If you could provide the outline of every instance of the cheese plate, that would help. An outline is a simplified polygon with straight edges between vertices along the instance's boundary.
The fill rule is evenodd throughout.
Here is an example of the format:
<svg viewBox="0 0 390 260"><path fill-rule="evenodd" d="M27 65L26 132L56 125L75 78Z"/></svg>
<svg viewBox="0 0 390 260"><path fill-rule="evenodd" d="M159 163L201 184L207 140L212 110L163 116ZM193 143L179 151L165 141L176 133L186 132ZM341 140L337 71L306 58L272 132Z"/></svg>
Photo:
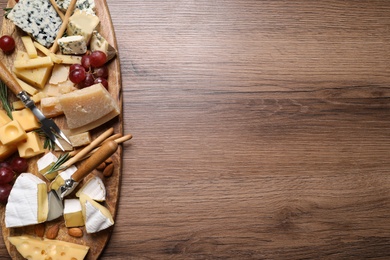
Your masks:
<svg viewBox="0 0 390 260"><path fill-rule="evenodd" d="M25 259L19 252L15 246L16 237L22 236L33 237L39 240L31 243L36 246L40 243L52 246L57 246L58 241L68 242L77 245L71 250L79 250L78 246L84 246L89 249L84 259L98 259L106 246L115 227L115 224L97 232L89 233L83 225L79 225L78 231L82 230L82 234L70 235L64 216L37 224L28 225L17 227L7 227L5 219L6 211L6 204L0 204L0 212L3 241L12 259ZM90 202L88 205L94 209L103 207L103 210L99 211L113 218L109 220L113 223L117 212L120 190L122 167L122 148L120 144L114 154L110 157L110 161L113 166L112 174L108 177L103 175L103 170L95 169L82 180L73 192L67 198L75 200L79 197L76 195L83 186L89 183L95 183L94 178L99 177L105 188L105 200L96 202L88 197L79 200ZM109 129L113 129L114 134L123 135L122 108L122 88L120 63L117 51L115 56L107 62L108 76L106 76L108 83L107 91L114 101L114 105L117 109L118 113L87 130L90 134L91 140L95 140ZM25 43L23 42L28 34L9 19L3 18L2 26L0 35L10 35L15 41L15 50L10 53L5 53L0 50L0 58L6 67L12 70L15 66L15 61L21 53L17 51L27 52ZM108 42L110 46L117 50L117 44L115 36L115 32L108 7L106 1L96 1L94 11L99 20L98 36L103 38ZM38 170L37 162L44 154L28 158L28 169L26 172L30 173L42 180L49 186L51 181L42 176ZM51 117L62 130L68 130L68 125L66 116L61 114ZM55 237L51 239L47 237L49 231L58 228L58 233ZM10 103L18 100L15 95L9 92L8 99ZM17 4L15 0L9 0L6 8L12 8ZM65 153L59 149L52 152L58 156ZM78 161L73 165L77 167L84 162ZM61 51L63 46L59 46L57 53ZM38 50L38 55L43 57L44 55ZM63 39L63 42L67 42L72 39ZM22 62L19 66L25 66ZM50 72L54 75L54 69ZM62 13L66 15L66 10ZM90 0L84 2L90 3ZM20 84L24 83L22 80ZM47 154L48 150L44 152Z"/></svg>

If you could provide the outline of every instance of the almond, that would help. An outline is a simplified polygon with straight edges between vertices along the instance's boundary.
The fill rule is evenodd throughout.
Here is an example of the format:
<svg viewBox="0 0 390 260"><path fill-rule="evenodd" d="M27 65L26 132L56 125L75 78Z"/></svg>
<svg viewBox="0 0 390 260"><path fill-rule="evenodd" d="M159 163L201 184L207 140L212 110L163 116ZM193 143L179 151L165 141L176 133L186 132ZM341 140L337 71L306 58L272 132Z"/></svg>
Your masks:
<svg viewBox="0 0 390 260"><path fill-rule="evenodd" d="M78 237L78 238L83 236L83 232L82 229L75 227L71 228L68 229L68 234L73 237Z"/></svg>
<svg viewBox="0 0 390 260"><path fill-rule="evenodd" d="M107 165L103 171L103 175L106 177L110 177L113 173L114 168L114 164L110 164L108 165Z"/></svg>
<svg viewBox="0 0 390 260"><path fill-rule="evenodd" d="M105 161L104 163L103 161L97 168L97 170L102 171L105 169L106 165Z"/></svg>
<svg viewBox="0 0 390 260"><path fill-rule="evenodd" d="M44 223L40 223L40 224L35 225L34 229L36 236L41 237L41 239L44 235L45 231L45 225Z"/></svg>
<svg viewBox="0 0 390 260"><path fill-rule="evenodd" d="M113 160L110 156L109 158L105 160L106 165L107 164L109 164L113 163Z"/></svg>
<svg viewBox="0 0 390 260"><path fill-rule="evenodd" d="M58 225L54 225L48 228L46 234L46 238L51 239L55 239L57 237L59 230L59 225L57 224Z"/></svg>

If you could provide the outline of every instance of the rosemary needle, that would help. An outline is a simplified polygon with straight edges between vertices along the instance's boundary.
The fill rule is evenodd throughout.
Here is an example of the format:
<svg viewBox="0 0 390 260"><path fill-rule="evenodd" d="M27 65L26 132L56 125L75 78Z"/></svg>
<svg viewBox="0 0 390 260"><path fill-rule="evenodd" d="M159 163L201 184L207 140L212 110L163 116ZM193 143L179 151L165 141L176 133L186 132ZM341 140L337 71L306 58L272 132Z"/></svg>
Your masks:
<svg viewBox="0 0 390 260"><path fill-rule="evenodd" d="M0 100L2 104L3 108L6 112L8 116L12 119L12 107L9 102L8 97L8 89L4 82L0 81Z"/></svg>

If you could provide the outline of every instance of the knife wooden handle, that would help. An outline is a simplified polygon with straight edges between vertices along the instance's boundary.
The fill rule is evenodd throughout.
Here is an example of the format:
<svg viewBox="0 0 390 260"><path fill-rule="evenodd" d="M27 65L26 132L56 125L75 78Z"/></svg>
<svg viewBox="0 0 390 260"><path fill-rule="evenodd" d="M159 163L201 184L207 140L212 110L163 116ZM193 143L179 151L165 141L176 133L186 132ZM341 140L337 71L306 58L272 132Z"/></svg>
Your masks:
<svg viewBox="0 0 390 260"><path fill-rule="evenodd" d="M22 91L24 91L23 90L20 85L12 74L0 60L0 78L9 89L16 95Z"/></svg>
<svg viewBox="0 0 390 260"><path fill-rule="evenodd" d="M110 157L117 149L118 148L118 144L114 141L111 141L104 143L98 150L81 165L75 173L73 173L72 178L74 181L78 182L81 180L92 171L97 168L100 164Z"/></svg>

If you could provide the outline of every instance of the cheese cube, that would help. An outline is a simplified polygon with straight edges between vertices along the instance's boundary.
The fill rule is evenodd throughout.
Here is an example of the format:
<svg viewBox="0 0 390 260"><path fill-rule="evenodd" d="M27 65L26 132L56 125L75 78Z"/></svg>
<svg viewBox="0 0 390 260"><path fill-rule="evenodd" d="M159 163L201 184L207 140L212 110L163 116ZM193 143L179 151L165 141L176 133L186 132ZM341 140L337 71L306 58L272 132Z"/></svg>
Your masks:
<svg viewBox="0 0 390 260"><path fill-rule="evenodd" d="M98 121L100 125L108 121L120 113L119 108L116 102L110 94L101 83L99 83L89 87L83 88L61 96L59 100L66 118L68 127L76 133L89 131L92 122ZM84 130L82 131L76 131L78 130Z"/></svg>
<svg viewBox="0 0 390 260"><path fill-rule="evenodd" d="M26 140L27 136L26 132L25 131L19 123L18 121L14 120L12 120L12 121L8 123L1 127L0 128L0 142L4 145L8 145L13 144Z"/></svg>
<svg viewBox="0 0 390 260"><path fill-rule="evenodd" d="M0 110L0 127L3 126L8 123L12 121L12 119L10 118L5 110Z"/></svg>
<svg viewBox="0 0 390 260"><path fill-rule="evenodd" d="M57 176L57 172L53 172L48 174L46 174L49 169L53 166L58 159L52 152L49 152L37 160L37 164L38 172L43 175L46 179L51 180L52 180Z"/></svg>
<svg viewBox="0 0 390 260"><path fill-rule="evenodd" d="M75 35L71 36L66 36L59 39L58 42L59 47L62 54L71 54L78 55L85 54L87 50L87 44L85 40L84 36L78 35Z"/></svg>
<svg viewBox="0 0 390 260"><path fill-rule="evenodd" d="M45 182L33 174L29 173L22 173L17 177L9 196L5 211L5 224L7 228L14 227L19 227L45 222L48 214L48 205L47 186Z"/></svg>
<svg viewBox="0 0 390 260"><path fill-rule="evenodd" d="M29 131L37 129L39 129L41 125L35 116L30 109L26 108L23 108L25 109L15 111L17 110L12 111L12 115L14 120L17 120L22 127L26 132Z"/></svg>
<svg viewBox="0 0 390 260"><path fill-rule="evenodd" d="M71 17L70 16L69 21L67 27L67 35L70 36L75 35L79 35L83 36L87 45L89 44L92 34L93 31L98 28L99 23L100 25L100 21L99 19L96 15L90 14L84 11L80 10L75 10Z"/></svg>
<svg viewBox="0 0 390 260"><path fill-rule="evenodd" d="M50 239L41 239L36 237L28 236L14 236L12 237L8 237L9 242L16 247L17 250L24 258L33 260L38 259L47 259L66 260L70 259L75 260L80 260L84 259L87 254L90 248L87 246L77 244L63 241Z"/></svg>
<svg viewBox="0 0 390 260"><path fill-rule="evenodd" d="M59 101L58 97L46 97L41 100L41 112L48 118L50 118L58 116L63 114L63 111L59 102Z"/></svg>
<svg viewBox="0 0 390 260"><path fill-rule="evenodd" d="M21 39L26 50L28 54L29 58L37 58L38 56L37 51L34 45L33 41L30 36L25 35L27 36L22 36Z"/></svg>
<svg viewBox="0 0 390 260"><path fill-rule="evenodd" d="M95 233L100 231L106 229L114 224L114 221L110 212L107 208L92 199L83 193L80 197L80 201L82 206L83 216L85 221L85 225L87 233Z"/></svg>
<svg viewBox="0 0 390 260"><path fill-rule="evenodd" d="M27 139L19 144L18 143L18 148L19 156L23 158L30 158L37 155L44 153L45 151L43 147L42 141L41 141L37 132L29 132L25 135L27 135Z"/></svg>
<svg viewBox="0 0 390 260"><path fill-rule="evenodd" d="M77 199L65 199L64 202L64 209L63 214L65 222L66 227L73 227L84 226L84 221L82 212L82 208L79 200Z"/></svg>
<svg viewBox="0 0 390 260"><path fill-rule="evenodd" d="M0 161L4 161L5 160L17 151L17 146L13 144L9 145L4 145L0 143Z"/></svg>

